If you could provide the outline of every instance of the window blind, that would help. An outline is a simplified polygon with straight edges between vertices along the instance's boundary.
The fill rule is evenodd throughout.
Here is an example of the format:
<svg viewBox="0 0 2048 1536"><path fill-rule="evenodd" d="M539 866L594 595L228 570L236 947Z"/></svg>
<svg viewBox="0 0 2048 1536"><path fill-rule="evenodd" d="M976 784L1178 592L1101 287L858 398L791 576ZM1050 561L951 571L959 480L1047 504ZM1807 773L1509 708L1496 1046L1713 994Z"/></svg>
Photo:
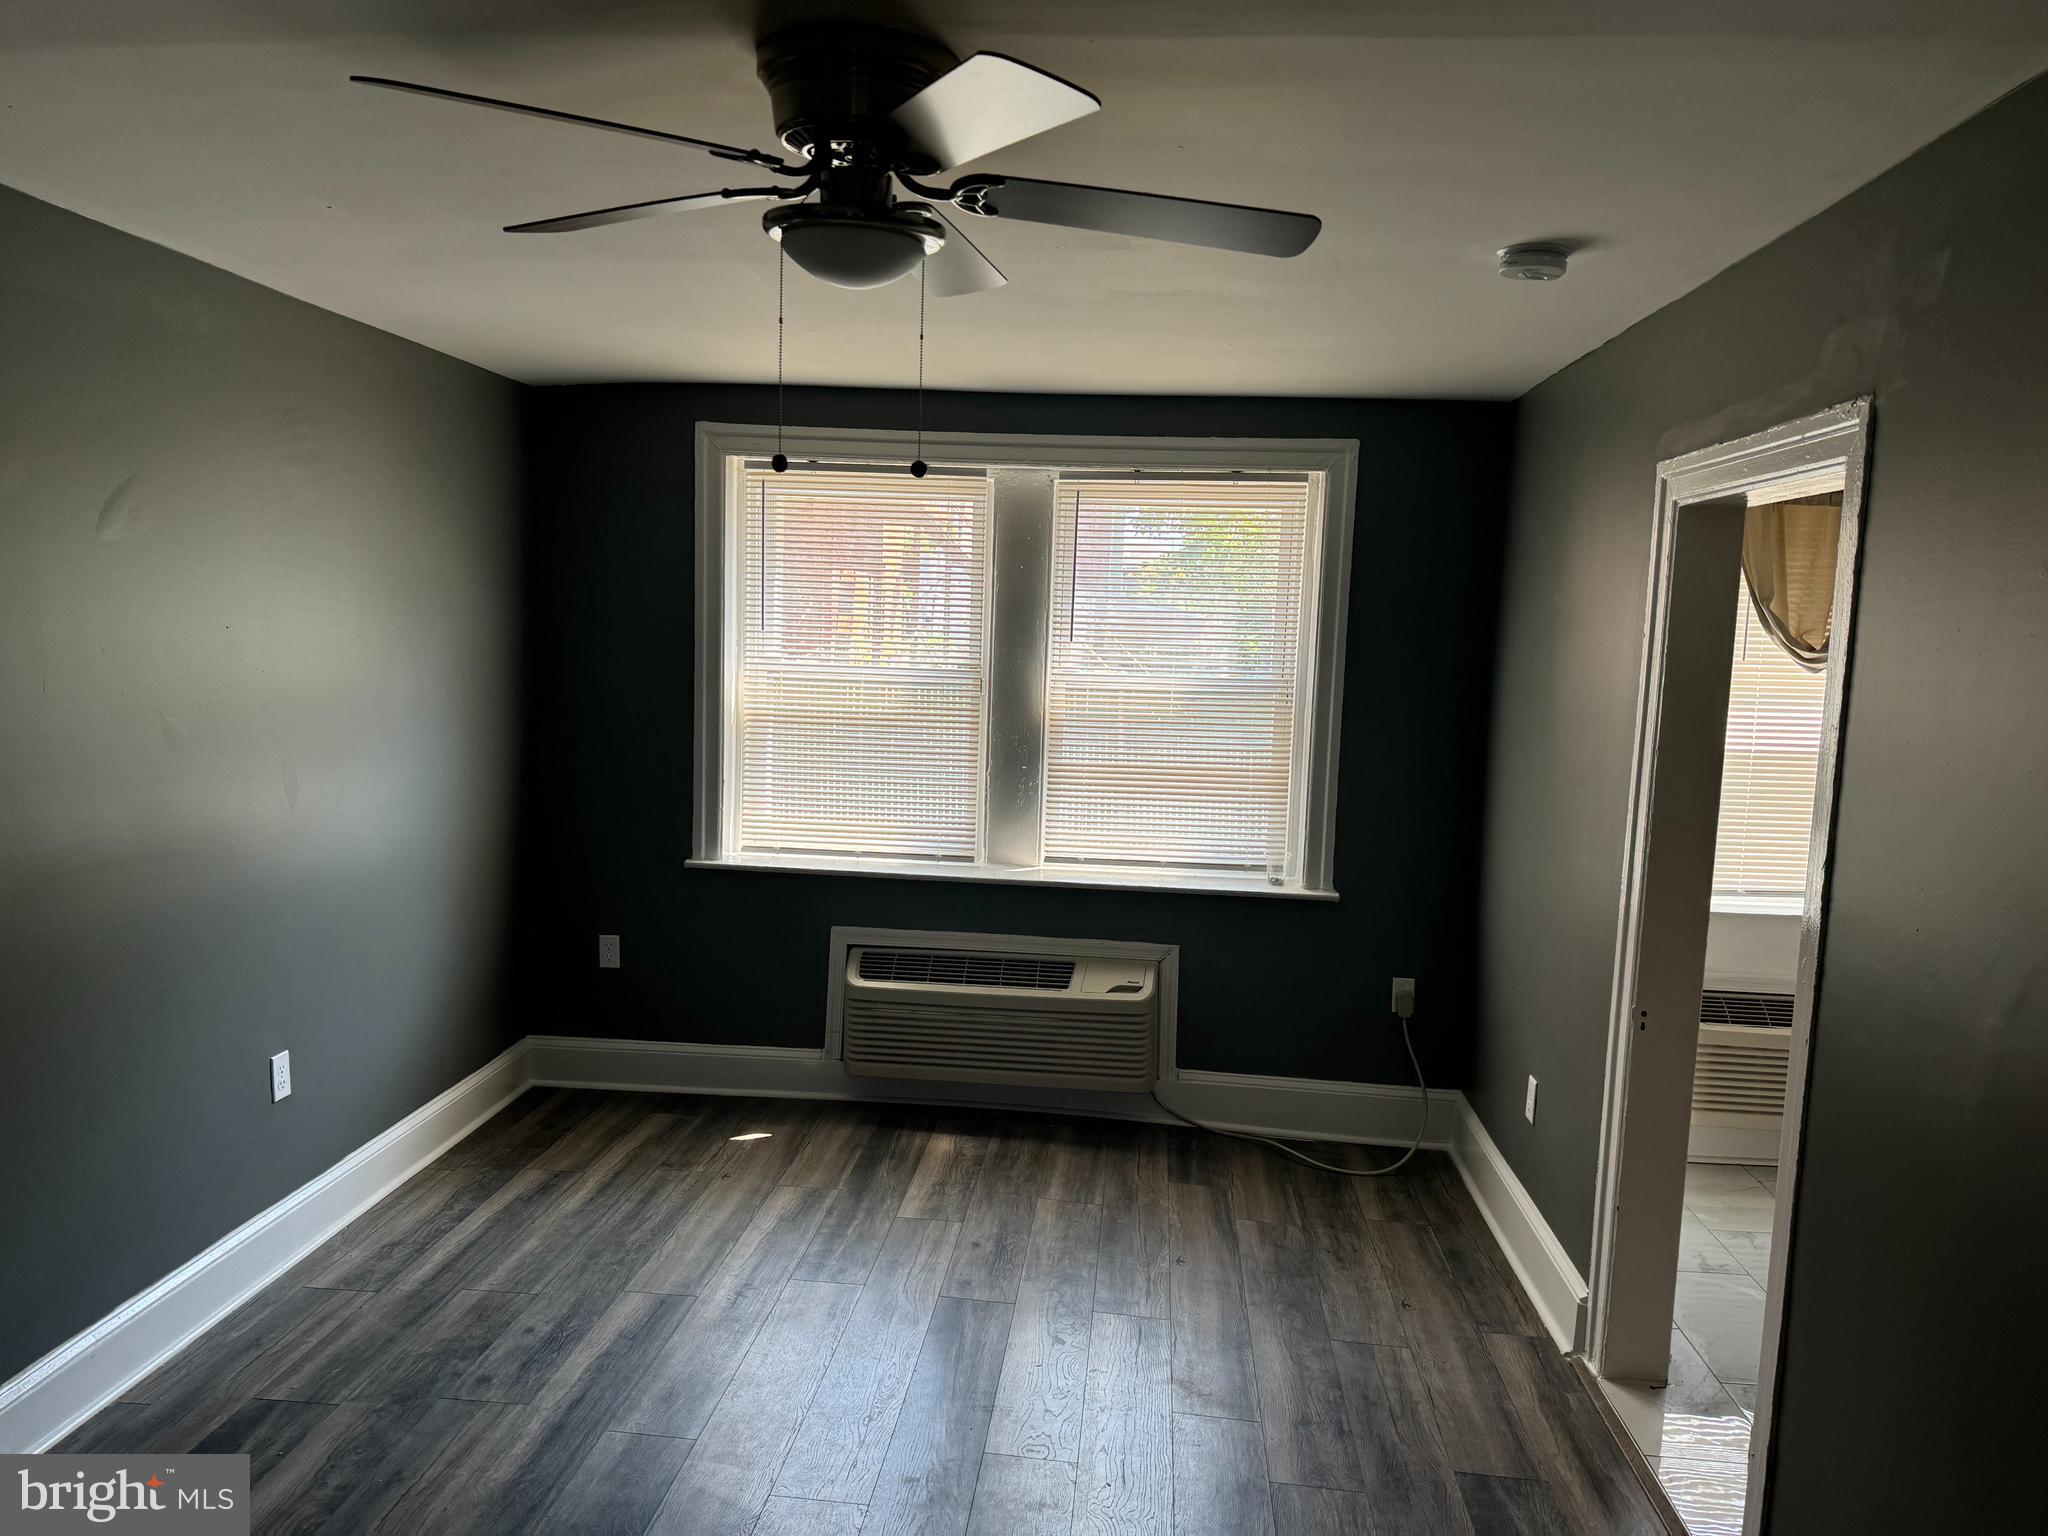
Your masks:
<svg viewBox="0 0 2048 1536"><path fill-rule="evenodd" d="M1733 661L1713 883L1716 896L1799 898L1804 892L1821 735L1826 674L1805 671L1770 635L1757 618L1746 588L1738 584L1739 615Z"/></svg>
<svg viewBox="0 0 2048 1536"><path fill-rule="evenodd" d="M738 848L748 851L805 851L973 861L979 854L984 755L990 505L986 476L946 474L918 481L903 473L794 468L782 474L747 465L738 484L738 622L732 755Z"/></svg>
<svg viewBox="0 0 2048 1536"><path fill-rule="evenodd" d="M1306 479L1174 479L1149 477L1126 480L1062 478L1056 495L1046 705L1043 847L1046 862L1173 866L1260 872L1284 880L1303 775L1304 684L1314 622L1310 577L1319 507Z"/></svg>

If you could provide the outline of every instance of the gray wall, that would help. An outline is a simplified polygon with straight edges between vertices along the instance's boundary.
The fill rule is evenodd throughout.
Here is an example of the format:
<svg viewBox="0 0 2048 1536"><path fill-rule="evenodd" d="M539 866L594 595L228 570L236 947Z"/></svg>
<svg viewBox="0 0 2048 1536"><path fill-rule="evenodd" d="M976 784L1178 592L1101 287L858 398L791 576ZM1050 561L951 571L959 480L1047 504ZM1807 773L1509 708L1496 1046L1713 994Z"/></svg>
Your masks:
<svg viewBox="0 0 2048 1536"><path fill-rule="evenodd" d="M507 1041L493 1009L509 807L517 573L517 391L504 381L14 193L0 193L0 803L0 1381L479 1066ZM275 1107L267 1096L267 1057L291 1049L297 1091Z"/></svg>
<svg viewBox="0 0 2048 1536"><path fill-rule="evenodd" d="M2048 317L2038 265L2048 234L2048 86L2039 81L1546 383L1523 400L1503 612L1485 859L1481 1004L1471 1094L1484 1122L1576 1260L1588 1259L1605 1032L1655 462L1868 392L1877 410L1834 851L1835 887L1818 1001L1802 1195L1793 1240L1773 1531L1932 1530L1971 1510L1973 1529L2017 1529L2039 1517L2031 1427L2042 1421L2012 1365L2030 1347L2038 1277L2020 1258L2048 1201L2042 1129L2048 1058ZM1538 1124L1522 1121L1523 1082L1533 1072L1544 1082Z"/></svg>
<svg viewBox="0 0 2048 1536"><path fill-rule="evenodd" d="M1434 1082L1461 1083L1470 1013L1478 834L1510 409L1507 405L1323 400L1150 399L942 394L927 402L934 430L1356 438L1362 444L1334 869L1341 902L971 886L875 878L685 870L691 850L694 428L699 420L773 421L774 390L620 386L535 390L530 405L534 666L527 678L528 761L535 778L520 949L528 1027L537 1032L812 1047L823 1039L828 928L856 924L1155 940L1182 944L1181 1063L1214 1070L1406 1082L1412 1073L1384 1013L1392 974L1419 977L1419 1041ZM791 390L788 420L821 425L902 427L913 419L913 398L892 392ZM597 933L622 934L623 968L595 969Z"/></svg>

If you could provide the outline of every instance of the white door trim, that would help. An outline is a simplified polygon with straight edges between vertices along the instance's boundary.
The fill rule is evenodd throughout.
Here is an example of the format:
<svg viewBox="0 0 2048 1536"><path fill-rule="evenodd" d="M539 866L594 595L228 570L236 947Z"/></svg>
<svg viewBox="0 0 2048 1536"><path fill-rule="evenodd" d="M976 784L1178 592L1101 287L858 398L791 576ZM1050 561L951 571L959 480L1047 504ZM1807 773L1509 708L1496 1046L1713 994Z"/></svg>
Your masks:
<svg viewBox="0 0 2048 1536"><path fill-rule="evenodd" d="M1784 1280L1790 1257L1800 1149L1810 1070L1811 1035L1828 896L1829 844L1838 774L1842 709L1850 660L1855 579L1862 515L1871 402L1864 397L1754 435L1659 463L1610 1015L1589 1300L1588 1361L1603 1374L1608 1333L1641 1264L1640 1256L1616 1254L1618 1193L1629 1136L1627 1102L1635 1035L1632 1014L1642 984L1638 964L1672 578L1679 513L1685 506L1737 497L1760 501L1832 471L1842 476L1843 502L1834 596L1833 663L1828 674L1809 864L1802 916L1797 988L1774 1220L1776 1232L1769 1272L1756 1418L1751 1443L1745 1536L1760 1533L1770 1462L1774 1400L1782 1347ZM1667 1113L1686 1113L1682 1106L1660 1106Z"/></svg>

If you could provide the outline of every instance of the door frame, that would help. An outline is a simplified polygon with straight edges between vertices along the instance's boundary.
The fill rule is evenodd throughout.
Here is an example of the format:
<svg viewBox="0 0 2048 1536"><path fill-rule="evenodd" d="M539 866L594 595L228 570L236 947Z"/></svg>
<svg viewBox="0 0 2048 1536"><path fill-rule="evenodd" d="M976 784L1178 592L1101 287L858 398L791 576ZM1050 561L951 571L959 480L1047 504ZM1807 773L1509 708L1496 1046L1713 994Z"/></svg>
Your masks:
<svg viewBox="0 0 2048 1536"><path fill-rule="evenodd" d="M1662 461L1657 468L1651 553L1609 1020L1586 1341L1588 1363L1604 1376L1609 1335L1636 1302L1636 1276L1651 1272L1660 1256L1622 1251L1617 1219L1623 1165L1632 1148L1627 1108L1638 1036L1633 1015L1641 982L1639 944L1663 703L1666 650L1679 515L1687 506L1742 497L1755 503L1797 490L1800 482L1840 474L1842 504L1828 670L1800 943L1768 1280L1744 1522L1746 1536L1759 1533L1768 1477L1784 1309L1811 1058L1813 1016L1821 974L1843 712L1849 670L1871 409L1864 396L1758 433ZM1643 1036L1645 1049L1688 1049L1698 1036L1667 1031Z"/></svg>

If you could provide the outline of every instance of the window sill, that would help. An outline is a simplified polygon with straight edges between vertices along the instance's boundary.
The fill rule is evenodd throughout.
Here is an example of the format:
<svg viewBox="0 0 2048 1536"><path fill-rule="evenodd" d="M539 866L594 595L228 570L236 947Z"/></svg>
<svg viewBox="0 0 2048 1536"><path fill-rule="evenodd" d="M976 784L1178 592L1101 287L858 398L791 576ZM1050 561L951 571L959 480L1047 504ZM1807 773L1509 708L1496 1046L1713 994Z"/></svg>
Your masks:
<svg viewBox="0 0 2048 1536"><path fill-rule="evenodd" d="M1715 895L1710 899L1710 911L1715 914L1801 917L1804 913L1804 898L1797 896L1761 896Z"/></svg>
<svg viewBox="0 0 2048 1536"><path fill-rule="evenodd" d="M687 869L819 873L886 878L1061 888L1084 888L1180 894L1212 894L1332 902L1339 899L1336 891L1274 885L1257 877L1234 875L1173 874L1094 868L1019 868L979 865L939 865L920 862L867 859L837 859L826 856L749 854L713 859L687 859Z"/></svg>

